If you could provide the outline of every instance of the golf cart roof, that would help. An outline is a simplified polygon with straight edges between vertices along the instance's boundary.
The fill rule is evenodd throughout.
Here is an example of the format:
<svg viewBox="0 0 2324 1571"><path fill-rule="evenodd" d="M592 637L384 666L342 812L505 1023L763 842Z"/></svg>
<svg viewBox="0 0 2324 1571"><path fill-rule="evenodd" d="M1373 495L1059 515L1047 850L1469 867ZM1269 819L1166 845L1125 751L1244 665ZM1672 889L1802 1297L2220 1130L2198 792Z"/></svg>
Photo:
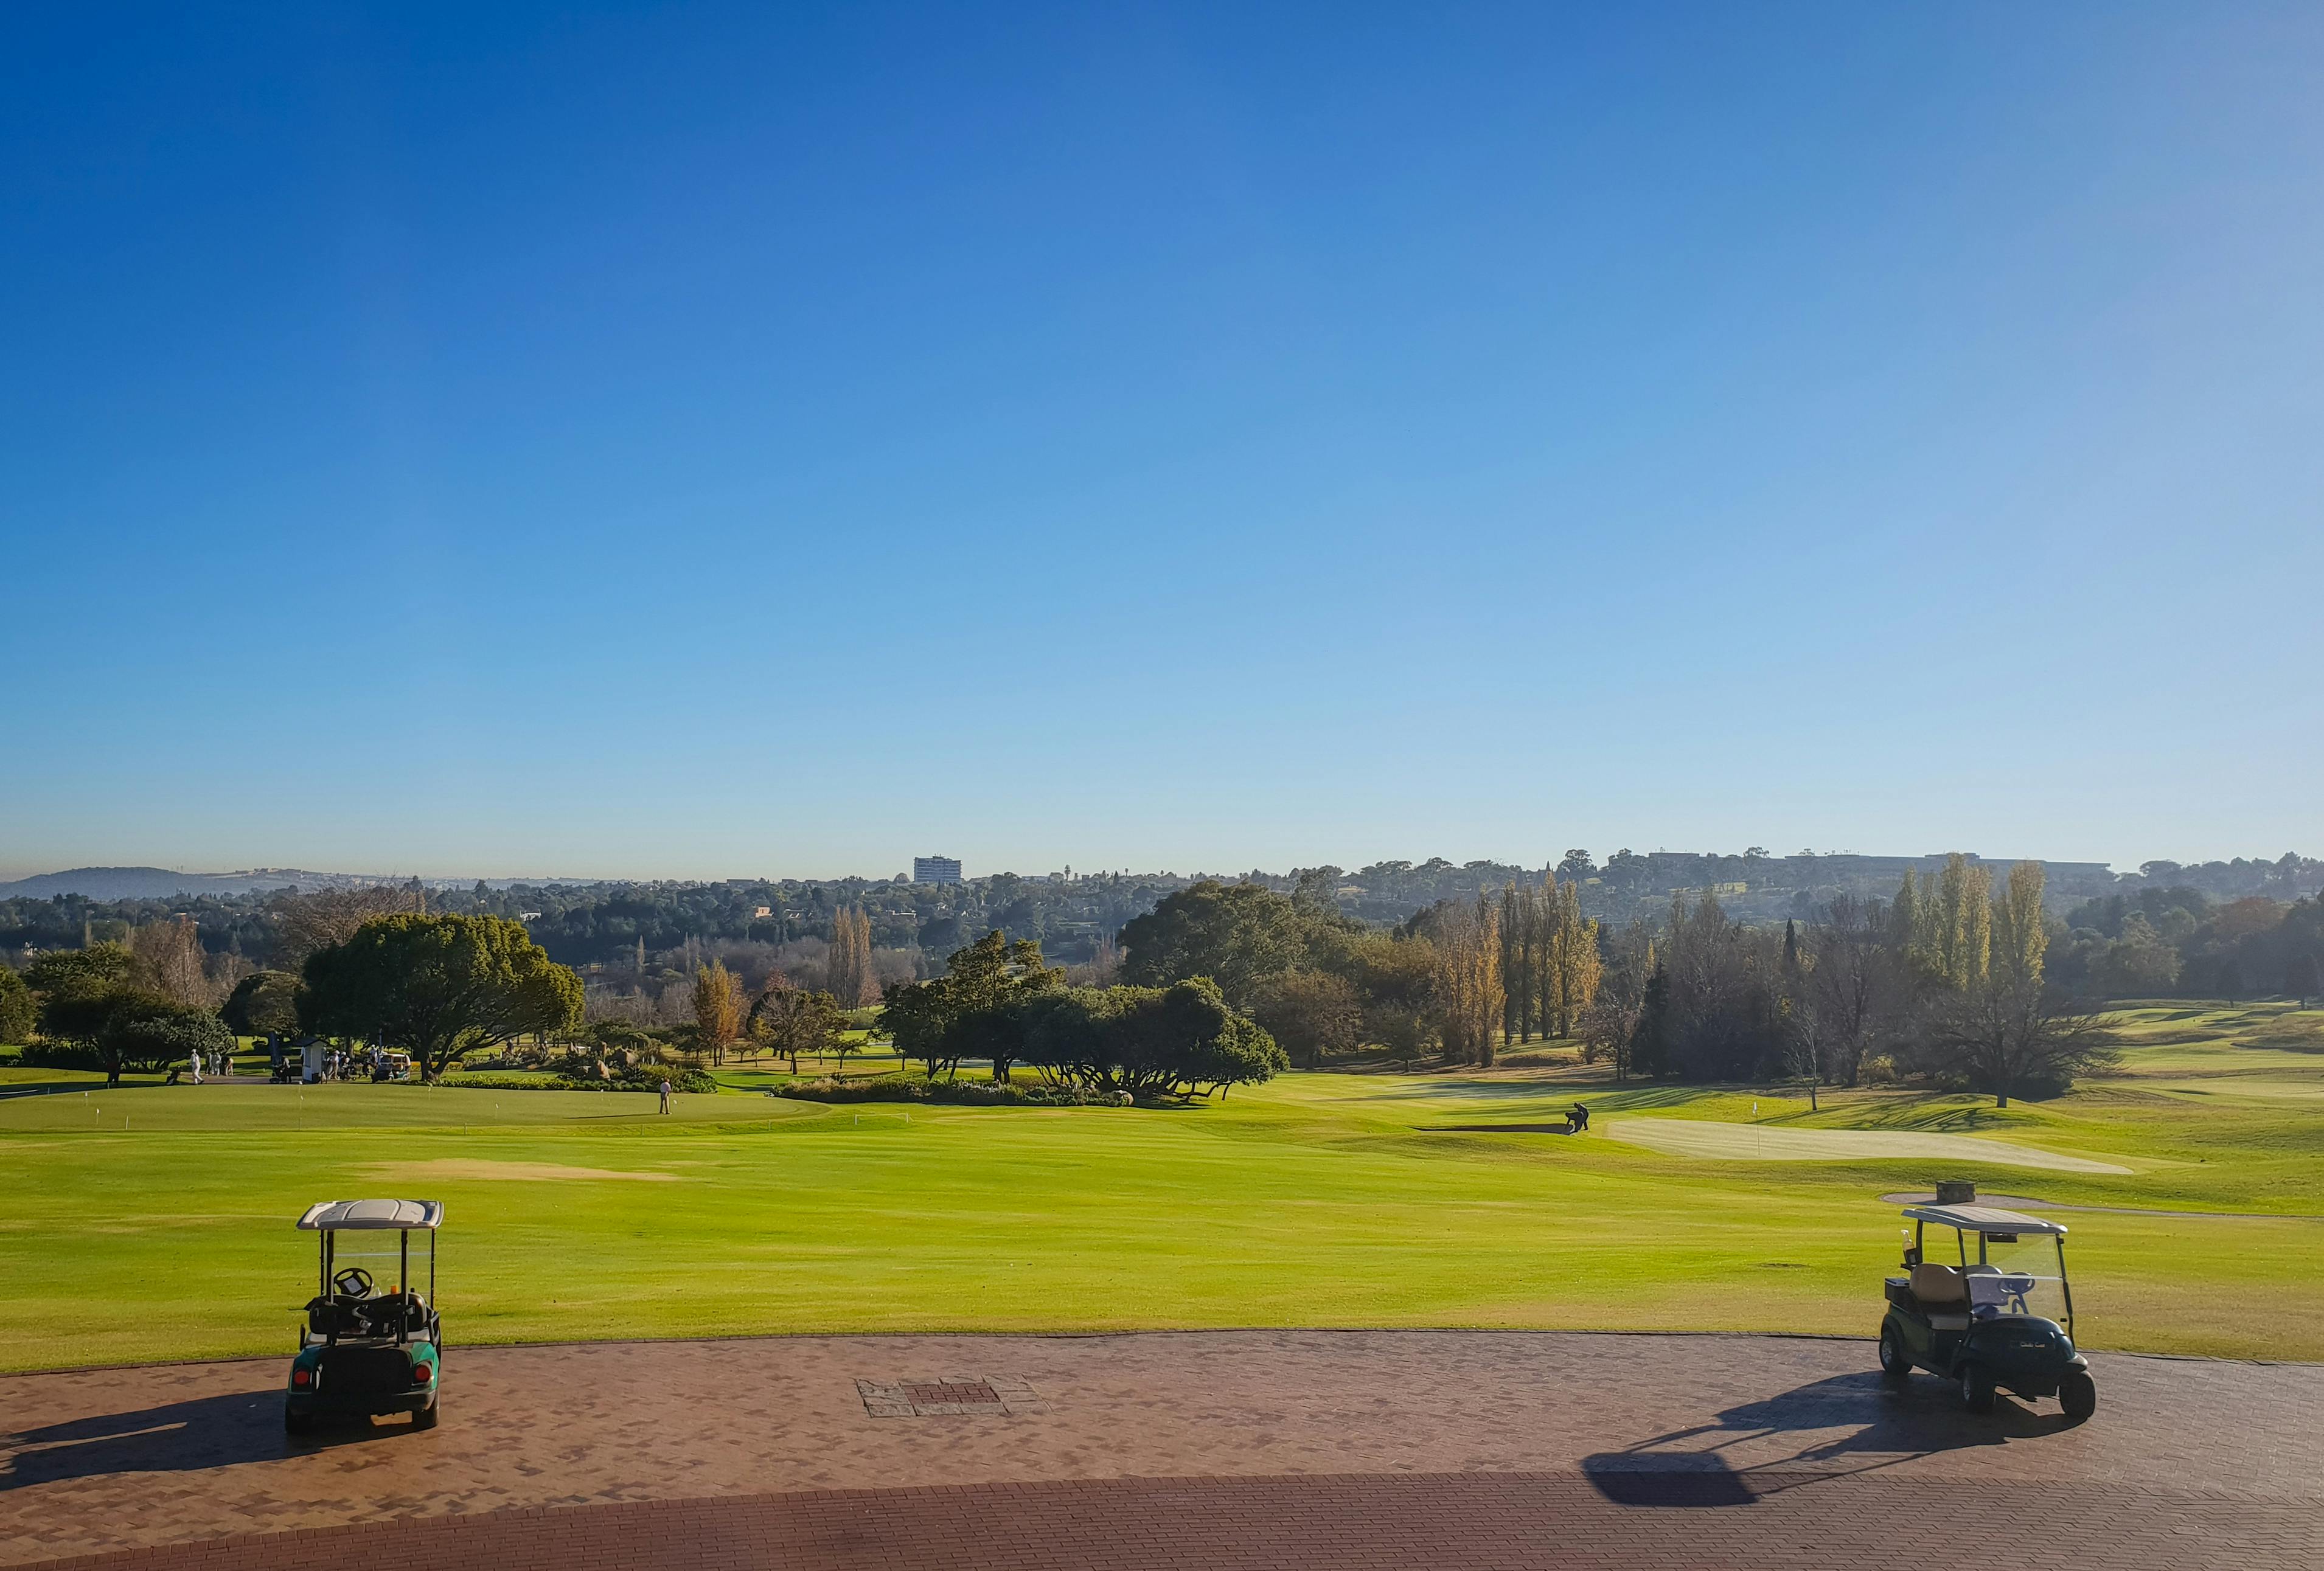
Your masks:
<svg viewBox="0 0 2324 1571"><path fill-rule="evenodd" d="M2064 1236L2068 1231L2067 1226L2008 1210L1976 1205L1931 1206L1906 1207L1902 1214L1906 1217L1978 1234L2027 1234Z"/></svg>
<svg viewBox="0 0 2324 1571"><path fill-rule="evenodd" d="M430 1200L387 1199L321 1201L309 1208L296 1223L299 1229L318 1231L435 1229L440 1226L444 1212L443 1203Z"/></svg>

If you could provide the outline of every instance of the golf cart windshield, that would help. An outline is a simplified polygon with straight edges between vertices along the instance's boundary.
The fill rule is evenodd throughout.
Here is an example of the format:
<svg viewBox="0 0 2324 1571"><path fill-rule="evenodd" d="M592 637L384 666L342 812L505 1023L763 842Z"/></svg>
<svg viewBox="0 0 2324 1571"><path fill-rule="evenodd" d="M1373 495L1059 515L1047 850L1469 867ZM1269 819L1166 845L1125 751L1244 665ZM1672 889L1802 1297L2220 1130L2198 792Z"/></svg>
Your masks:
<svg viewBox="0 0 2324 1571"><path fill-rule="evenodd" d="M1978 1205L1934 1206L1908 1207L1903 1214L1915 1223L1908 1262L1928 1261L1955 1266L1963 1278L1972 1316L1980 1318L2025 1314L2052 1320L2072 1334L2072 1302L2064 1263L2065 1225L2017 1212ZM1950 1248L1941 1246L1932 1228L1952 1228Z"/></svg>
<svg viewBox="0 0 2324 1571"><path fill-rule="evenodd" d="M1975 1235L1978 1257L1964 1272L1972 1314L1978 1318L1999 1315L2033 1315L2066 1326L2071 1320L2059 1240L2055 1235L2024 1236Z"/></svg>

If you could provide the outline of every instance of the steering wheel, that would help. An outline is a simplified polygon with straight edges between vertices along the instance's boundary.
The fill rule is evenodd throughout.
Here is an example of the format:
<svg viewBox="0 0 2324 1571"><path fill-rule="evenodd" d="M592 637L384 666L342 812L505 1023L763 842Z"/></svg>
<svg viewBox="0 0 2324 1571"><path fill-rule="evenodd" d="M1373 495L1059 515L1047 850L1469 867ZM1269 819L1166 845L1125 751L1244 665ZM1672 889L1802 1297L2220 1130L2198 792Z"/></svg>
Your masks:
<svg viewBox="0 0 2324 1571"><path fill-rule="evenodd" d="M344 1296L359 1299L368 1298L374 1291L374 1283L370 1274L361 1267L349 1267L337 1273L332 1279L332 1287Z"/></svg>

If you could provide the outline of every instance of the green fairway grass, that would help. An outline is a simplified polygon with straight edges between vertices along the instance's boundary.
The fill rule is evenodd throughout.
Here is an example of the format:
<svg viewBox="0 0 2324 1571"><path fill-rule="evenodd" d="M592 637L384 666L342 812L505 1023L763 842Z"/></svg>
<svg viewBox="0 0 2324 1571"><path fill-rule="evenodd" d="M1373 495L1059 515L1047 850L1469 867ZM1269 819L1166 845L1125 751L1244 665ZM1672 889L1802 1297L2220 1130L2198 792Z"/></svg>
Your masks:
<svg viewBox="0 0 2324 1571"><path fill-rule="evenodd" d="M2095 1346L2259 1357L2324 1358L2324 1225L2293 1214L2324 1215L2324 1053L2241 1044L2257 1027L2324 1027L2324 1015L2178 1006L2130 1013L2125 1070L2054 1101L1997 1109L1985 1098L1877 1089L1804 1098L1749 1088L1616 1087L1553 1053L1495 1072L1302 1073L1184 1110L822 1105L759 1095L768 1066L726 1071L724 1094L678 1097L666 1117L649 1095L388 1085L104 1087L99 1077L0 1069L0 1364L11 1369L285 1352L313 1273L312 1241L290 1225L311 1200L400 1192L447 1201L440 1295L451 1343L855 1330L1029 1330L1239 1326L1457 1326L1874 1332L1902 1224L1878 1195L1967 1175L1988 1190L2080 1205L2267 1214L2240 1220L2066 1212L2083 1338ZM2130 1169L2124 1174L2063 1173L1946 1157L1744 1162L1667 1154L1604 1135L1623 1116L1983 1137ZM1445 1125L1548 1122L1582 1098L1599 1125L1589 1136L1449 1130Z"/></svg>

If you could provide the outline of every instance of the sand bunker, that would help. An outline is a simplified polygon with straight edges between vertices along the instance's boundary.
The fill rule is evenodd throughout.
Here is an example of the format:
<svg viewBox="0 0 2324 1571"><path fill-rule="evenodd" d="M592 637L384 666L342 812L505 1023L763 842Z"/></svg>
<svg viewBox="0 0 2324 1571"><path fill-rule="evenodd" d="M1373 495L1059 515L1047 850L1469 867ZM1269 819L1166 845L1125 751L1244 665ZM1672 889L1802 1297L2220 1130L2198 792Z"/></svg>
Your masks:
<svg viewBox="0 0 2324 1571"><path fill-rule="evenodd" d="M1670 1154L1717 1160L1835 1161L1895 1158L1949 1159L2092 1174L2126 1174L2133 1170L2121 1166L2050 1153L2031 1146L1958 1135L1892 1131L1779 1127L1718 1122L1628 1116L1604 1121L1608 1137Z"/></svg>
<svg viewBox="0 0 2324 1571"><path fill-rule="evenodd" d="M440 1159L427 1162L376 1165L369 1171L383 1180L530 1181L678 1181L678 1174L652 1171L616 1171L538 1162L475 1159Z"/></svg>

